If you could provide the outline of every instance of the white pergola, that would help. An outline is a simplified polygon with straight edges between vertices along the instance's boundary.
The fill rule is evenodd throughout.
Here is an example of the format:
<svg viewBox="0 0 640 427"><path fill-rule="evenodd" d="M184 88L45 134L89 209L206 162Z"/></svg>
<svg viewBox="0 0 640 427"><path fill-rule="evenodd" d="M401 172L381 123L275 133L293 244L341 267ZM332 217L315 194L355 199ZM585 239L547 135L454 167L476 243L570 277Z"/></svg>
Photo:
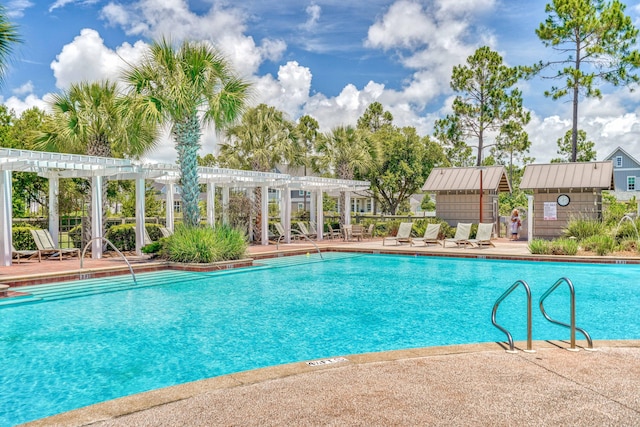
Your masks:
<svg viewBox="0 0 640 427"><path fill-rule="evenodd" d="M141 163L129 160L70 154L52 153L0 148L0 231L1 235L0 254L0 266L10 266L12 261L12 172L32 172L49 179L49 230L56 245L58 244L59 224L58 204L59 178L81 178L92 179L92 258L102 258L102 209L103 201L100 189L105 178L113 180L135 180L136 216L136 252L140 255L144 240L145 198L145 180L149 179L166 184L166 225L173 230L173 198L175 186L178 182L180 171L178 165ZM323 192L334 191L345 191L348 199L351 192L369 189L369 183L364 181L346 180L307 176L299 177L276 173L249 171L221 168L199 167L199 183L207 185L207 222L213 226L215 217L215 186L222 187L223 222L227 221L226 210L229 200L229 188L262 188L262 233L261 240L264 245L268 245L268 188L274 188L281 191L281 219L287 232L286 241L290 241L291 210L290 191L298 189L312 192L312 218L319 224L323 224ZM322 227L318 227L318 239L322 239Z"/></svg>

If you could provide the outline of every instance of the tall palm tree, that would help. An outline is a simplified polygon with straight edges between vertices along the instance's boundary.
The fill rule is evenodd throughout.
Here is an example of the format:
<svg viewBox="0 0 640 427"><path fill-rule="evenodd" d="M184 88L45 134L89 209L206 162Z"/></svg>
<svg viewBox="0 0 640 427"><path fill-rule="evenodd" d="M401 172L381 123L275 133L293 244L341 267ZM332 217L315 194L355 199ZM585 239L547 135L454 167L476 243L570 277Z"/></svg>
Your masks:
<svg viewBox="0 0 640 427"><path fill-rule="evenodd" d="M35 137L34 148L51 151L74 153L105 157L138 157L155 146L157 134L157 126L139 114L135 114L140 110L134 108L135 101L118 90L116 83L107 80L98 82L84 82L72 84L69 89L61 93L53 95L49 101L53 114L49 116L40 133ZM82 240L87 241L91 238L91 228L85 227ZM103 200L106 200L107 180L105 179L102 186ZM103 233L106 223L106 204L103 205ZM90 225L92 209L90 205L88 213Z"/></svg>
<svg viewBox="0 0 640 427"><path fill-rule="evenodd" d="M221 144L219 160L220 164L225 166L264 172L272 171L279 164L284 163L294 165L299 163L304 154L293 124L285 118L282 112L271 106L261 104L246 111L242 118L241 123L228 129L226 142ZM262 198L268 195L262 195L261 188L254 189L253 216L256 220L253 224L254 239L259 242L262 234L261 209Z"/></svg>
<svg viewBox="0 0 640 427"><path fill-rule="evenodd" d="M354 179L357 173L365 173L371 166L372 158L367 143L358 130L351 126L340 126L335 128L318 140L316 150L322 157L322 162L328 170L332 171L337 178L344 179ZM346 221L346 213L348 209L345 205L346 200L346 196L345 192L340 192L340 206L342 207L340 215L340 224L344 225Z"/></svg>
<svg viewBox="0 0 640 427"><path fill-rule="evenodd" d="M9 58L13 50L13 45L20 43L22 41L18 34L17 27L12 23L8 19L5 7L0 4L0 84L4 79Z"/></svg>
<svg viewBox="0 0 640 427"><path fill-rule="evenodd" d="M248 96L249 84L236 76L225 58L208 44L185 41L177 50L165 38L151 44L141 62L125 71L124 77L134 92L142 98L146 114L157 122L170 126L172 136L175 140L181 177L184 219L185 226L196 226L199 222L199 193L197 156L203 126L212 122L219 131L234 121L242 111Z"/></svg>

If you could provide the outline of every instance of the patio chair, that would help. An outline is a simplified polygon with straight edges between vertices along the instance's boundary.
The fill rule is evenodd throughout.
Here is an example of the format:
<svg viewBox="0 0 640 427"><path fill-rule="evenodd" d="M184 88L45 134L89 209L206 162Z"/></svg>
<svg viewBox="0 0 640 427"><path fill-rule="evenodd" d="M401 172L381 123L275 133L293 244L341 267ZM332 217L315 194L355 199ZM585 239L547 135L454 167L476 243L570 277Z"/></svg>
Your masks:
<svg viewBox="0 0 640 427"><path fill-rule="evenodd" d="M31 233L38 249L40 256L45 255L49 255L52 257L50 258L57 257L62 261L64 255L74 256L74 255L80 258L80 250L76 248L60 248L55 246L51 235L47 229L32 229Z"/></svg>
<svg viewBox="0 0 640 427"><path fill-rule="evenodd" d="M351 233L351 237L357 239L355 240L361 241L364 235L365 230L363 226L357 224L352 226Z"/></svg>
<svg viewBox="0 0 640 427"><path fill-rule="evenodd" d="M480 247L484 245L496 246L491 240L491 236L493 231L493 223L478 223L478 229L476 234L476 238L472 239L469 239L469 242L476 245Z"/></svg>
<svg viewBox="0 0 640 427"><path fill-rule="evenodd" d="M452 238L448 238L443 241L443 247L446 247L446 242L454 242L459 248L462 244L465 248L468 245L473 245L469 241L470 234L471 230L471 223L458 223L456 230L455 236Z"/></svg>
<svg viewBox="0 0 640 427"><path fill-rule="evenodd" d="M37 250L16 250L12 243L12 258L16 258L19 265L22 256L23 259L32 259L37 257L39 262L41 262L41 256L39 251Z"/></svg>
<svg viewBox="0 0 640 427"><path fill-rule="evenodd" d="M328 224L327 227L327 236L329 239L340 238L341 236L340 230L339 229L335 229L330 225L332 224Z"/></svg>
<svg viewBox="0 0 640 427"><path fill-rule="evenodd" d="M363 238L368 238L372 239L373 238L374 224L370 224L368 228L363 231Z"/></svg>
<svg viewBox="0 0 640 427"><path fill-rule="evenodd" d="M444 244L439 241L438 238L441 226L441 224L433 224L428 224L423 237L412 238L412 244L415 244L417 242L423 242L426 247L429 243L440 244Z"/></svg>
<svg viewBox="0 0 640 427"><path fill-rule="evenodd" d="M408 243L411 245L412 240L411 235L412 227L412 223L408 222L404 222L400 224L400 225L396 236L391 236L383 238L383 247L386 241L395 241L396 245L404 243Z"/></svg>

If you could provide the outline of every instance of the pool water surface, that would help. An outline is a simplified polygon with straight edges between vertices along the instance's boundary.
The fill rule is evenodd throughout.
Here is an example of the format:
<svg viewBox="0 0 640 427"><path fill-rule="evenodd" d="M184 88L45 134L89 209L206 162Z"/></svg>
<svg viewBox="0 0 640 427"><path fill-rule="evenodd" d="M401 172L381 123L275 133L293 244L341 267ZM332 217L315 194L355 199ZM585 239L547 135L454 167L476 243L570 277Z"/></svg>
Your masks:
<svg viewBox="0 0 640 427"><path fill-rule="evenodd" d="M530 285L534 301L533 339L568 339L569 331L545 321L537 309L538 298L562 276L570 278L576 289L577 325L588 331L595 342L606 339L640 339L640 323L636 315L640 302L640 266L529 262L380 255L361 255L316 261L305 256L293 258L294 266L239 270L233 273L190 273L169 284L26 305L0 307L3 329L0 333L0 352L3 356L3 373L0 377L0 425L13 425L130 394L239 371L285 363L359 353L452 344L505 341L505 335L490 324L491 310L496 299L516 280L523 279ZM511 331L516 341L526 339L524 290L517 290L499 306L498 322ZM568 323L569 307L568 289L561 287L545 300L545 309L554 318ZM155 273L137 275L140 282L152 278Z"/></svg>

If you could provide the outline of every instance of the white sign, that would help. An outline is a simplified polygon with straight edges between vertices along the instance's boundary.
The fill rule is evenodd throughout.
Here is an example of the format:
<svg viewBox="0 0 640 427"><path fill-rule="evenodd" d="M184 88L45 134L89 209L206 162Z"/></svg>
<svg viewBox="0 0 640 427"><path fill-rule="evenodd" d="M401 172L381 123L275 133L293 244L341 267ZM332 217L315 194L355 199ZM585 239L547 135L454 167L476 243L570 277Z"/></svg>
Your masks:
<svg viewBox="0 0 640 427"><path fill-rule="evenodd" d="M557 220L557 207L556 202L544 202L544 220Z"/></svg>

